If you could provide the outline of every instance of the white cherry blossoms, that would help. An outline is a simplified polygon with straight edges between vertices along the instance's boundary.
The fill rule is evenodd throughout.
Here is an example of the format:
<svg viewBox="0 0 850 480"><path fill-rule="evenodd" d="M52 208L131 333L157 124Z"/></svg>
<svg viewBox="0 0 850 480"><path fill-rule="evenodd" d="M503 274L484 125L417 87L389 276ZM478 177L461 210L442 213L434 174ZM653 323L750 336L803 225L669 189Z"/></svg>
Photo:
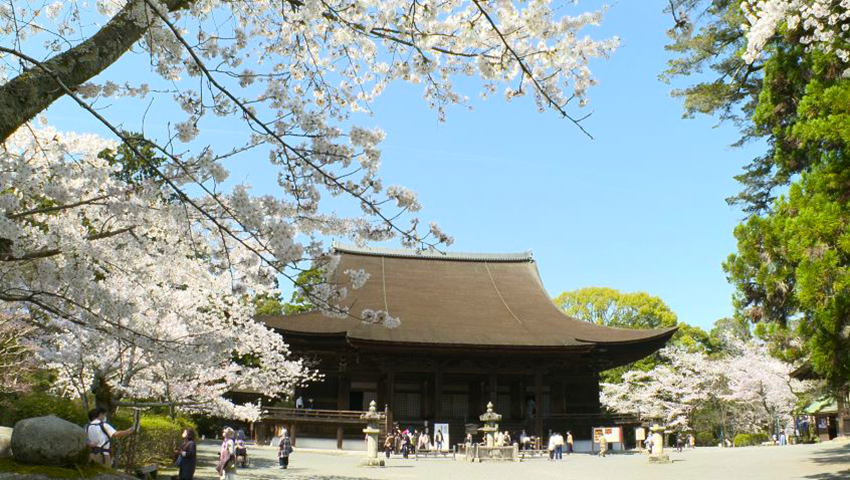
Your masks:
<svg viewBox="0 0 850 480"><path fill-rule="evenodd" d="M746 24L742 26L746 31L748 44L742 58L749 63L756 61L771 38L779 33L782 27L790 30L801 29L800 42L810 48L817 48L829 52L833 52L846 64L850 63L850 32L850 0L758 0L756 1L743 1L741 7L747 20ZM849 69L844 72L845 77L850 73Z"/></svg>
<svg viewBox="0 0 850 480"><path fill-rule="evenodd" d="M82 396L95 381L108 383L116 398L142 398L171 403L188 410L249 419L259 414L258 406L238 405L223 396L230 391L252 391L275 397L316 377L301 360L293 359L281 337L253 319L253 306L242 292L265 292L272 276L243 245L233 242L217 243L204 240L220 234L211 223L172 199L169 189L152 180L129 183L116 177L118 169L97 154L116 145L93 136L64 134L50 128L24 129L13 135L0 150L0 293L6 315L24 317L38 326L32 347L44 365L58 372L57 388L72 396Z"/></svg>

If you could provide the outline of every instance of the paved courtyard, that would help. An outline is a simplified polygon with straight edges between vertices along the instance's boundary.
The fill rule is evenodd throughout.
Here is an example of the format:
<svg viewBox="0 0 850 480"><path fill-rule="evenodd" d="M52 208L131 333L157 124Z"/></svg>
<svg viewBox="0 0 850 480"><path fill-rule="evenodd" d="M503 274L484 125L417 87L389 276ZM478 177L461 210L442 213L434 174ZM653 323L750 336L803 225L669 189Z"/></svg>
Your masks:
<svg viewBox="0 0 850 480"><path fill-rule="evenodd" d="M363 454L332 452L325 453L297 451L291 456L291 468L283 471L277 467L275 449L268 447L250 447L251 467L238 470L237 479L271 480L289 478L303 480L418 479L444 480L509 479L515 480L550 479L637 480L772 480L795 479L827 480L850 479L850 444L829 443L821 445L800 445L781 447L753 447L733 449L699 448L681 453L671 452L672 465L647 465L645 456L637 454L618 454L603 458L582 454L571 455L560 462L550 462L545 459L528 460L520 463L495 463L471 464L459 459L414 459L391 458L386 468L369 468L357 466ZM219 444L206 442L199 447L200 463L196 478L203 479L215 478L214 466Z"/></svg>

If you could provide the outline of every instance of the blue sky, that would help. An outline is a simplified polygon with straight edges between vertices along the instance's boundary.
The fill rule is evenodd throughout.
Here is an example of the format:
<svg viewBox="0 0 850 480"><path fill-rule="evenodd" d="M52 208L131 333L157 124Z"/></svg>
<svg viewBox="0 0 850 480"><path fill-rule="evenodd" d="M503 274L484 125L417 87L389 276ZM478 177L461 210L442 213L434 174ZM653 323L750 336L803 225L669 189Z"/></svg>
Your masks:
<svg viewBox="0 0 850 480"><path fill-rule="evenodd" d="M584 124L596 139L592 140L552 112L539 113L528 98L507 103L499 96L479 102L475 84L463 89L472 99L473 110L450 108L446 124L421 100L422 86L395 84L375 103L373 117L353 119L359 123L383 128L388 134L383 146L382 174L386 185L402 184L416 191L424 208L419 217L436 221L457 240L450 250L494 252L533 251L546 287L551 295L586 286L605 286L627 291L641 290L662 297L683 321L708 329L715 320L731 314L731 288L726 281L720 264L735 247L732 231L743 215L723 200L739 190L733 177L757 152L756 147L733 149L728 146L738 138L734 126L717 126L714 118L681 119L681 102L669 96L672 87L657 80L669 56L664 49L671 20L661 12L666 1L622 0L610 8L602 27L586 31L594 37L621 36L623 45L609 60L592 64L599 85L589 92L591 116ZM101 131L66 99L52 107L47 116L58 128ZM253 183L261 194L269 187L267 165L262 159L231 165L233 179ZM123 59L103 75L123 80L138 65ZM603 2L579 2L577 10L593 9Z"/></svg>

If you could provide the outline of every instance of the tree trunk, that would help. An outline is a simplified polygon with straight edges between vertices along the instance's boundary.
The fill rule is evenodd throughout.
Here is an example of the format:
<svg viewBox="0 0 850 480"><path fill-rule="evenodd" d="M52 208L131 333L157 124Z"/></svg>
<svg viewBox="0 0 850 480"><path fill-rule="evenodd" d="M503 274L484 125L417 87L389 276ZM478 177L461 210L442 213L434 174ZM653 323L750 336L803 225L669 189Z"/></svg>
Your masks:
<svg viewBox="0 0 850 480"><path fill-rule="evenodd" d="M132 12L143 5L145 0L135 0L128 3L94 35L82 43L45 61L43 65L59 77L64 84L73 90L102 72L116 61L141 38L148 26L138 24L133 18ZM0 87L0 142L4 141L18 128L46 109L55 101L65 94L52 75L37 66L34 66ZM195 0L165 0L169 11L175 11L191 4Z"/></svg>
<svg viewBox="0 0 850 480"><path fill-rule="evenodd" d="M92 392L95 398L95 406L104 408L107 412L107 417L111 417L117 409L117 399L107 381L100 376L96 376L92 385Z"/></svg>

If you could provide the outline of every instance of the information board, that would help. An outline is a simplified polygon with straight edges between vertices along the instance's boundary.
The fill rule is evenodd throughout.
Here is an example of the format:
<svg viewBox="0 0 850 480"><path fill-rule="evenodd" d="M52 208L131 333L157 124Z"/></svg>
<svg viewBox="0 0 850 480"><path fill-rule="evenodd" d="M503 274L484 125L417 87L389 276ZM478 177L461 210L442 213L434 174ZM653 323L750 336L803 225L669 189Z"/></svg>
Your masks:
<svg viewBox="0 0 850 480"><path fill-rule="evenodd" d="M594 443L599 444L603 435L608 444L609 443L622 443L622 429L619 427L599 427L593 429L593 435Z"/></svg>

